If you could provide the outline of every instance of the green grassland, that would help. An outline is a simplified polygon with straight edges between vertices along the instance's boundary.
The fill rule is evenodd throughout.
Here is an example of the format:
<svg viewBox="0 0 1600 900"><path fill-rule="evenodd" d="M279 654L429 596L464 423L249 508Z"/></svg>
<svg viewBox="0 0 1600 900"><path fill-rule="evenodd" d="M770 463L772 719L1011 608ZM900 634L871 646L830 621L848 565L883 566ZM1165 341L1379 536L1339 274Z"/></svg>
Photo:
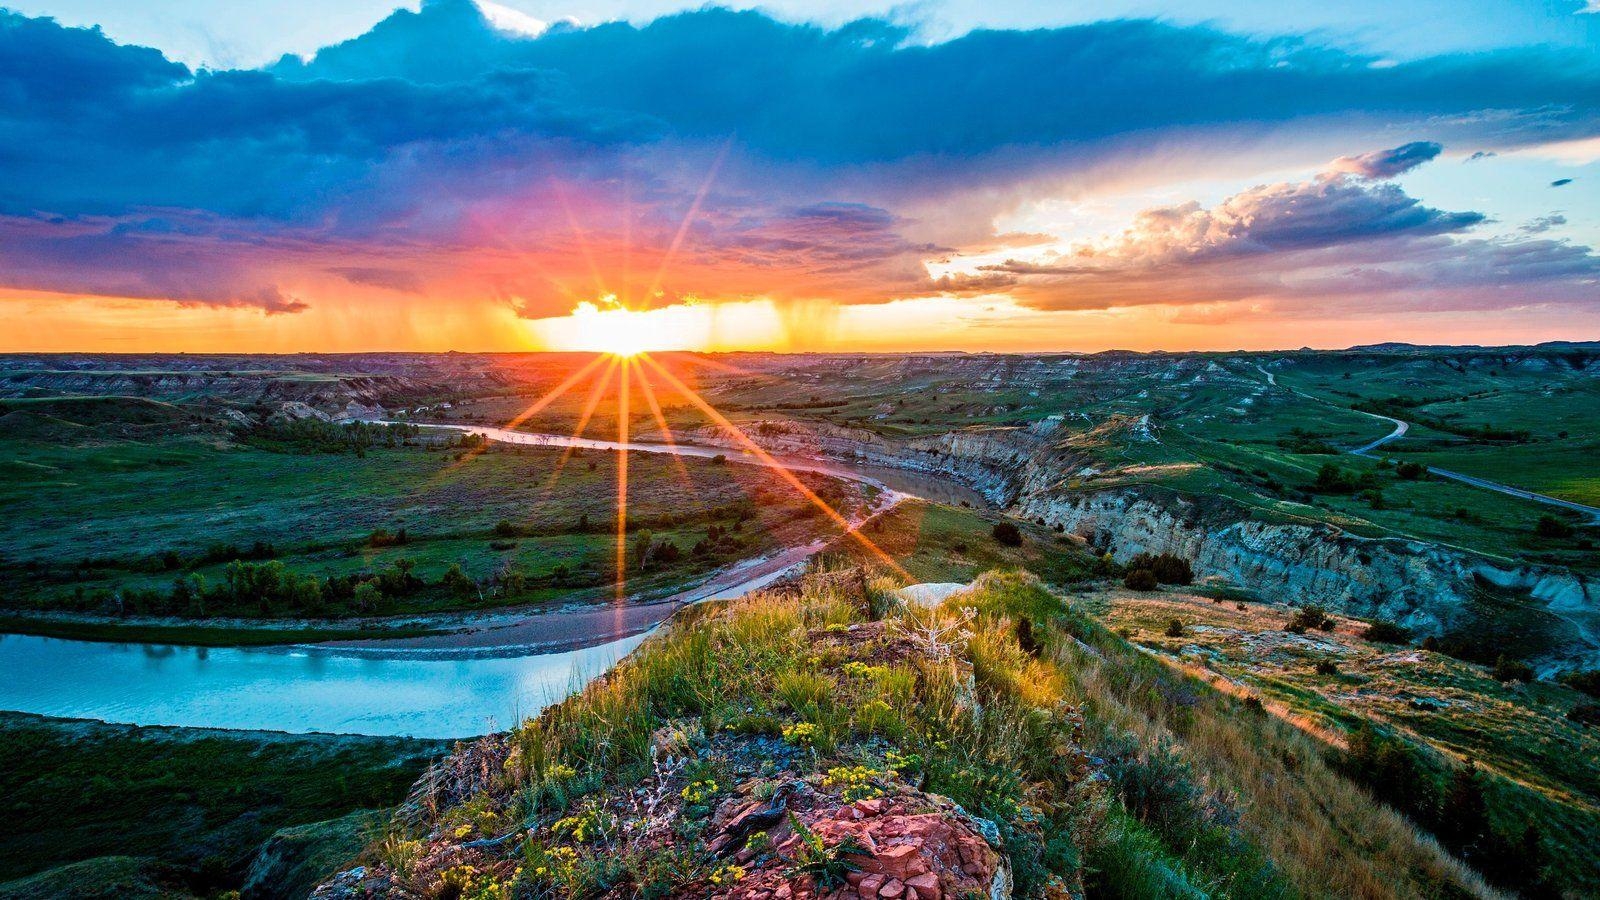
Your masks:
<svg viewBox="0 0 1600 900"><path fill-rule="evenodd" d="M1159 372L1131 377L1079 374L1069 381L1038 384L1027 390L1037 410L1064 416L1054 438L1064 471L1096 470L1093 476L1065 475L1063 487L1090 490L1132 485L1165 488L1200 497L1222 497L1238 502L1248 514L1268 520L1330 524L1363 536L1419 538L1509 561L1536 562L1590 571L1600 567L1594 535L1580 527L1571 537L1543 537L1535 530L1541 518L1553 515L1581 527L1581 517L1440 478L1403 479L1390 463L1350 456L1342 451L1388 434L1392 426L1347 406L1405 390L1433 397L1462 376L1452 370L1422 382L1396 381L1395 372L1364 359L1314 354L1294 357L1295 365L1276 365L1282 387L1270 387L1252 359L1225 360L1177 379ZM1531 443L1488 443L1420 425L1384 451L1396 461L1419 460L1580 499L1594 475L1589 444L1600 416L1600 392L1576 382L1550 392L1551 418ZM1521 418L1498 424L1490 414L1458 422L1461 428L1525 426L1542 412L1543 397L1503 394L1496 403L1519 409ZM1320 469L1332 464L1360 487L1353 490L1322 490L1316 485ZM1525 391L1549 378L1484 376L1485 381ZM884 402L892 385L882 384L875 395L857 402ZM940 428L965 427L962 417L936 419ZM1391 366L1410 370L1417 361L1402 356L1390 359ZM1138 419L1150 415L1149 438L1136 435ZM1288 388L1326 393L1329 403L1296 393ZM812 410L783 410L782 415L812 417ZM747 415L760 416L753 401ZM1488 396L1470 402L1489 404Z"/></svg>
<svg viewBox="0 0 1600 900"><path fill-rule="evenodd" d="M515 571L524 586L514 593L417 589L383 612L405 613L599 595L613 579L618 454L579 450L566 459L553 448L446 448L428 440L356 453L276 452L241 443L224 431L193 425L173 406L165 418L150 415L151 403L102 401L53 405L48 416L11 409L0 444L0 586L4 605L17 609L105 610L114 592L164 591L179 577L222 583L236 558L259 564L270 558L294 573L325 578L391 571L404 559L420 582L436 584L453 565L474 581L503 583ZM639 542L644 532L679 549L678 559L628 573L641 591L664 591L733 558L808 539L826 530L826 520L793 489L760 468L644 454L630 454L630 541ZM847 514L860 507L861 493L843 482L806 475L805 480ZM703 553L690 553L714 528L726 533Z"/></svg>
<svg viewBox="0 0 1600 900"><path fill-rule="evenodd" d="M202 896L239 883L256 848L277 829L344 817L358 810L391 807L400 801L426 764L449 749L445 743L393 738L307 736L107 725L5 713L0 714L0 812L8 826L0 830L0 897L40 896L23 885L5 883L52 868L107 857L155 858L175 868L177 887ZM91 876L129 867L115 864L94 864L73 873L83 894L65 890L57 896L85 896Z"/></svg>
<svg viewBox="0 0 1600 900"><path fill-rule="evenodd" d="M1051 530L991 513L921 501L907 501L874 519L861 533L916 582L968 582L983 572L998 569L1018 569L1028 571L1051 584L1071 584L1104 574L1104 564L1070 540ZM883 559L859 541L847 538L836 541L825 556L831 564L849 564L889 571ZM1004 545L994 537L994 526L1003 521L1018 526L1022 541L1019 546Z"/></svg>
<svg viewBox="0 0 1600 900"><path fill-rule="evenodd" d="M1292 611L1280 606L1226 603L1182 594L1116 593L1093 604L1110 627L1186 669L1249 691L1277 704L1282 713L1316 731L1338 735L1363 721L1379 722L1432 751L1432 767L1440 770L1473 761L1487 776L1491 819L1502 831L1519 833L1529 821L1538 823L1551 860L1565 881L1586 892L1600 889L1600 878L1589 863L1589 851L1600 838L1600 732L1567 719L1565 714L1587 698L1572 689L1555 683L1501 684L1485 668L1430 651L1371 642L1359 637L1365 623L1335 615L1335 629L1296 635L1284 630ZM1335 672L1318 673L1318 662L1333 662ZM1182 623L1181 635L1168 633L1172 620Z"/></svg>
<svg viewBox="0 0 1600 900"><path fill-rule="evenodd" d="M1402 397L1418 402L1404 418L1424 423L1401 441L1385 449L1385 453L1591 505L1600 504L1600 474L1591 462L1600 456L1600 386L1591 379L1567 375L1556 369L1456 369L1438 362L1413 360L1382 365L1337 365L1331 360L1315 360L1280 371L1280 381L1340 405ZM1526 434L1521 440L1477 440L1469 432L1487 427Z"/></svg>

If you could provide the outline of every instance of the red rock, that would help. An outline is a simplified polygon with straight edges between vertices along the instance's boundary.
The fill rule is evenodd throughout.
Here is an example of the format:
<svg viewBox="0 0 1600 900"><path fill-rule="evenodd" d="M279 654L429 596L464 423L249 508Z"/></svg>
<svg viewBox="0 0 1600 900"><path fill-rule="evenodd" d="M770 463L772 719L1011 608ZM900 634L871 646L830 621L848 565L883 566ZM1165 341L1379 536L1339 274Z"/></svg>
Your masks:
<svg viewBox="0 0 1600 900"><path fill-rule="evenodd" d="M908 886L902 899L903 900L919 900L919 894L915 889Z"/></svg>
<svg viewBox="0 0 1600 900"><path fill-rule="evenodd" d="M862 872L850 872L846 874L846 882L852 887L859 887L867 875Z"/></svg>
<svg viewBox="0 0 1600 900"><path fill-rule="evenodd" d="M898 898L903 896L905 892L905 884L899 878L892 878L879 889L878 896L885 898Z"/></svg>
<svg viewBox="0 0 1600 900"><path fill-rule="evenodd" d="M938 876L930 872L926 872L910 878L906 882L908 889L914 889L918 897L924 900L940 900L943 893Z"/></svg>
<svg viewBox="0 0 1600 900"><path fill-rule="evenodd" d="M862 897L875 897L887 879L883 874L869 873L864 876L858 886L858 890Z"/></svg>

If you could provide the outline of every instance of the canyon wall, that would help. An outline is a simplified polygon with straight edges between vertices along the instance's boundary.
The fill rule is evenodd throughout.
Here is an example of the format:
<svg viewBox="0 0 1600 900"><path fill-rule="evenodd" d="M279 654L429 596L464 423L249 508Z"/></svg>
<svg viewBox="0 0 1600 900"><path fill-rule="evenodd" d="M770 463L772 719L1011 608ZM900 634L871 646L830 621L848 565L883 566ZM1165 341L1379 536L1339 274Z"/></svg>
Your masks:
<svg viewBox="0 0 1600 900"><path fill-rule="evenodd" d="M1091 490L1068 488L1063 482L1086 463L1083 457L1051 443L1047 429L1000 428L968 430L897 443L865 430L772 421L747 429L754 439L772 452L830 458L911 470L952 479L977 490L1012 514L1058 527L1110 552L1121 563L1141 552L1170 552L1191 560L1198 576L1246 588L1264 600L1295 605L1314 603L1361 618L1394 620L1421 635L1444 635L1470 622L1474 605L1490 592L1545 612L1553 648L1540 662L1543 669L1600 664L1600 581L1565 570L1508 563L1420 541L1356 536L1329 525L1258 521L1240 504L1218 497L1196 498L1165 489L1142 486ZM721 432L710 430L693 435L696 442L728 444Z"/></svg>

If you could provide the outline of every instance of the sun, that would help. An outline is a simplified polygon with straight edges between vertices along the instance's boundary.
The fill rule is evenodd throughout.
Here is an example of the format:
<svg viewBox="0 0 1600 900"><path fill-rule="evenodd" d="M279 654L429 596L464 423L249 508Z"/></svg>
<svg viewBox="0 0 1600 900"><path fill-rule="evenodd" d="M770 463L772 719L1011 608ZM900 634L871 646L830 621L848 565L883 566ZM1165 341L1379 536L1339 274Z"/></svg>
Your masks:
<svg viewBox="0 0 1600 900"><path fill-rule="evenodd" d="M620 304L613 296L607 296L597 302L581 301L567 317L542 321L540 330L547 344L559 349L605 353L617 357L632 357L651 351L687 349L695 344L695 336L681 315L675 315L673 310L636 310Z"/></svg>

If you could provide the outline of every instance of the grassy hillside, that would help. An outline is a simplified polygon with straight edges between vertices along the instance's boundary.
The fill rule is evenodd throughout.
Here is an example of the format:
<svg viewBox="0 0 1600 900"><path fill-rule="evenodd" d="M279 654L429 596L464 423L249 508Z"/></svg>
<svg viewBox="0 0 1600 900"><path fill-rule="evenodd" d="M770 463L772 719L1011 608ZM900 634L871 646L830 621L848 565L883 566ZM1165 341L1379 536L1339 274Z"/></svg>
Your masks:
<svg viewBox="0 0 1600 900"><path fill-rule="evenodd" d="M1600 835L1600 733L1568 717L1574 708L1592 700L1572 688L1549 682L1501 682L1489 668L1410 646L1363 639L1367 623L1335 615L1327 619L1329 627L1297 632L1286 630L1298 613L1281 605L1223 602L1178 591L1156 594L1120 591L1096 595L1085 603L1111 627L1174 666L1233 691L1258 696L1279 713L1338 743L1364 723L1376 724L1415 747L1418 764L1442 795L1447 777L1471 761L1480 773L1491 828L1518 841L1532 822L1538 829L1537 851L1561 883L1585 892L1600 891L1600 875L1591 864L1590 850ZM1436 815L1443 796L1434 796L1410 811L1427 820Z"/></svg>
<svg viewBox="0 0 1600 900"><path fill-rule="evenodd" d="M839 573L820 578L795 594L767 594L695 610L601 681L504 738L482 742L432 778L437 790L371 850L363 887L383 895L434 894L460 883L477 896L699 896L787 882L797 896L833 876L852 884L889 863L857 846L806 837L873 828L881 805L950 819L945 797L984 821L1009 863L1017 896L1048 896L1083 885L1092 897L1488 897L1483 883L1409 823L1338 773L1329 762L1333 749L1298 728L1150 658L1026 575L992 575L936 611L895 608L887 595ZM788 783L791 813L733 858L712 854L734 811L753 808Z"/></svg>

